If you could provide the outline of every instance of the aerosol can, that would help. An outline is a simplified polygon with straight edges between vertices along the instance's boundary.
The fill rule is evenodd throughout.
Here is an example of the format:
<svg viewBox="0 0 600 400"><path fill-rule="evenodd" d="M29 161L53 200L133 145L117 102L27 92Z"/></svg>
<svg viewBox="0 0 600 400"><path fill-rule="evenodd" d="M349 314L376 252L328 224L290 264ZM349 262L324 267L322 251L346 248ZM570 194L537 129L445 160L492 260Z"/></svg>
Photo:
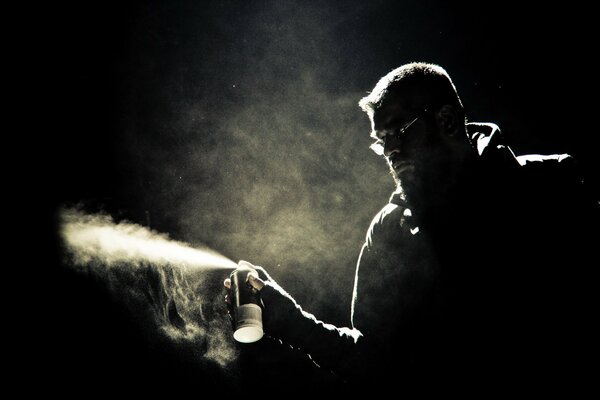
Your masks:
<svg viewBox="0 0 600 400"><path fill-rule="evenodd" d="M262 309L260 305L260 298L257 291L252 287L248 281L248 274L251 273L257 274L256 270L248 266L240 266L230 274L231 286L231 300L233 311L233 321L234 331L233 336L236 341L243 343L250 343L255 342L261 339L263 335L262 313Z"/></svg>

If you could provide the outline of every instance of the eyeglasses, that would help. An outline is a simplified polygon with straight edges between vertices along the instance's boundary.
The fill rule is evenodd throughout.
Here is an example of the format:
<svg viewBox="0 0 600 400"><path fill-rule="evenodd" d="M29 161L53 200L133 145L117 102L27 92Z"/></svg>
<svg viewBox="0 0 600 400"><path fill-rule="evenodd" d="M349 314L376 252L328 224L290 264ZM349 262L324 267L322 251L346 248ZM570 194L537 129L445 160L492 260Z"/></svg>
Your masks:
<svg viewBox="0 0 600 400"><path fill-rule="evenodd" d="M425 110L411 121L407 123L404 127L394 130L394 132L390 134L386 134L384 138L378 139L372 143L369 147L372 151L374 151L377 155L382 156L384 155L385 141L391 138L396 138L404 136L406 131L420 118L427 112L427 108Z"/></svg>

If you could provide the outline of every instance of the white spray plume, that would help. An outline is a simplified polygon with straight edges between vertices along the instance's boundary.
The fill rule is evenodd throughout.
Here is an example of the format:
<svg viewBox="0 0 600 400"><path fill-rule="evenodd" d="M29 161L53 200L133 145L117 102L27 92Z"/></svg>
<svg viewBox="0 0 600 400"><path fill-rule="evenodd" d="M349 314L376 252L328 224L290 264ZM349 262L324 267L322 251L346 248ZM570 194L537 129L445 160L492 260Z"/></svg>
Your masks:
<svg viewBox="0 0 600 400"><path fill-rule="evenodd" d="M60 213L60 232L66 256L64 261L66 265L100 278L107 286L115 298L119 299L150 335L171 344L176 352L187 354L199 362L213 362L222 367L228 367L237 358L237 351L232 339L230 323L226 315L222 292L223 270L237 267L234 262L212 250L193 248L187 244L171 240L167 236L130 222L115 223L109 215L87 214L77 209L63 209Z"/></svg>
<svg viewBox="0 0 600 400"><path fill-rule="evenodd" d="M166 235L155 232L139 225L127 222L115 223L109 215L87 215L78 210L66 209L61 212L61 234L68 251L73 254L76 263L84 265L95 259L109 266L121 263L136 264L143 263L178 265L190 267L215 268L235 268L236 264L227 258L209 249L199 249L193 248L186 244L168 239Z"/></svg>

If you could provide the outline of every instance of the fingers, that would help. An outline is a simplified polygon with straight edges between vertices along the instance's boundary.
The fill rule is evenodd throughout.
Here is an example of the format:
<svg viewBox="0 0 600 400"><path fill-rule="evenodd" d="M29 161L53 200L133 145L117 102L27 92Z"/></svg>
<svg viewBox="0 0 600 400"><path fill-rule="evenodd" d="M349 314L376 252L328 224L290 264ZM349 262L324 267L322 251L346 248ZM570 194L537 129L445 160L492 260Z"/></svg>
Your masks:
<svg viewBox="0 0 600 400"><path fill-rule="evenodd" d="M229 295L229 291L231 288L231 281L229 278L225 279L223 283L226 288L227 288L227 292L224 297L224 300L226 304L227 314L230 320L233 322L232 303L231 299Z"/></svg>
<svg viewBox="0 0 600 400"><path fill-rule="evenodd" d="M263 288L265 284L263 280L259 278L258 273L254 272L252 272L248 274L247 281L255 290L259 291ZM230 278L226 278L223 283L224 287L228 289L231 289L231 282ZM226 294L226 302L228 298Z"/></svg>

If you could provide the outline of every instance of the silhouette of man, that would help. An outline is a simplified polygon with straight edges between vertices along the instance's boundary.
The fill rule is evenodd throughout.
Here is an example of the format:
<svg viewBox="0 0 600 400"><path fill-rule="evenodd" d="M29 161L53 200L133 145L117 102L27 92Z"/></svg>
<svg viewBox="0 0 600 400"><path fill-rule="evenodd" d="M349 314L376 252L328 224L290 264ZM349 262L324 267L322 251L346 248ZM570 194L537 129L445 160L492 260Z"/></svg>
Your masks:
<svg viewBox="0 0 600 400"><path fill-rule="evenodd" d="M388 203L373 219L357 262L351 313L352 326L340 328L323 322L305 311L260 266L256 275L249 276L249 283L262 297L265 334L308 353L316 363L339 374L351 385L395 383L401 391L419 390L434 382L442 387L507 386L564 378L570 372L584 380L583 354L589 354L594 332L592 320L595 267L593 248L597 243L598 204L586 191L572 157L566 154L516 156L503 142L499 127L490 123L467 123L462 103L448 73L438 65L411 62L386 74L359 104L371 121L372 150L386 159L397 186Z"/></svg>

